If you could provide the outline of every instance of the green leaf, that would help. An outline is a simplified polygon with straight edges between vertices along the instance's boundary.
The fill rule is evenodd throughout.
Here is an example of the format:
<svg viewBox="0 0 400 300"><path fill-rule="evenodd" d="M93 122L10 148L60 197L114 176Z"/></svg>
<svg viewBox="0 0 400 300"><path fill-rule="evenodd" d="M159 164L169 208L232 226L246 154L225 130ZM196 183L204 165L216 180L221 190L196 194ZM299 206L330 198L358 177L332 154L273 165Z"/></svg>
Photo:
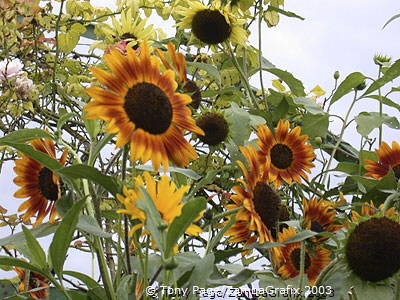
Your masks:
<svg viewBox="0 0 400 300"><path fill-rule="evenodd" d="M186 202L182 209L181 215L175 218L170 225L168 229L166 244L165 249L166 253L173 253L173 248L176 244L179 239L196 218L198 218L201 212L206 209L206 200L199 197L187 202Z"/></svg>
<svg viewBox="0 0 400 300"><path fill-rule="evenodd" d="M76 46L78 43L80 38L78 33L77 32L69 31L71 32L64 33L60 33L58 36L59 49L66 54L70 53Z"/></svg>
<svg viewBox="0 0 400 300"><path fill-rule="evenodd" d="M166 233L161 229L161 224L165 222L161 217L159 212L154 203L152 199L147 192L145 188L139 187L140 191L144 198L139 198L137 201L137 207L145 212L146 216L145 226L151 233L152 237L155 241L158 248L162 251L164 251L164 239L163 235Z"/></svg>
<svg viewBox="0 0 400 300"><path fill-rule="evenodd" d="M235 223L236 215L233 215L229 220L229 221L218 233L208 244L206 249L206 253L208 253L211 251L215 252L214 251L214 248L219 242L222 238L227 230Z"/></svg>
<svg viewBox="0 0 400 300"><path fill-rule="evenodd" d="M350 92L356 87L364 81L366 77L361 73L359 72L355 72L350 74L342 81L333 95L330 102L331 105Z"/></svg>
<svg viewBox="0 0 400 300"><path fill-rule="evenodd" d="M17 292L17 291L11 281L7 280L0 280L0 299L6 299L11 296L14 296Z"/></svg>
<svg viewBox="0 0 400 300"><path fill-rule="evenodd" d="M302 129L301 133L303 134L307 134L310 138L316 137L320 137L325 138L327 134L328 130L329 122L329 116L326 114L306 114L303 116L302 125Z"/></svg>
<svg viewBox="0 0 400 300"><path fill-rule="evenodd" d="M251 129L249 125L251 116L247 111L241 108L235 103L231 102L231 107L225 110L225 116L227 120L230 125L230 135L237 146L243 145L245 141L247 141L250 135Z"/></svg>
<svg viewBox="0 0 400 300"><path fill-rule="evenodd" d="M4 142L21 143L23 143L34 139L43 138L47 138L52 139L53 137L47 132L43 130L35 128L36 129L21 129L10 133L4 137L0 138L0 145L3 145Z"/></svg>
<svg viewBox="0 0 400 300"><path fill-rule="evenodd" d="M277 7L269 5L267 11L275 11L286 16L294 18L297 18L301 20L305 20L304 18L292 12L288 11L286 11Z"/></svg>
<svg viewBox="0 0 400 300"><path fill-rule="evenodd" d="M215 279L216 280L210 279L207 281L209 286L219 286L223 285L237 287L241 286L247 283L254 278L253 277L255 270L245 269L238 273L233 276L229 278Z"/></svg>
<svg viewBox="0 0 400 300"><path fill-rule="evenodd" d="M393 16L384 24L385 25L381 28L383 29L389 24L393 21L398 18L400 18L400 14L397 14Z"/></svg>
<svg viewBox="0 0 400 300"><path fill-rule="evenodd" d="M13 257L5 256L0 256L0 265L16 267L18 267L35 272L40 274L46 277L48 277L48 273L42 270L42 269L35 266L34 265L27 262Z"/></svg>
<svg viewBox="0 0 400 300"><path fill-rule="evenodd" d="M318 234L319 233L308 230L302 230L302 231L291 237L282 242L284 244L288 244L302 241L314 236Z"/></svg>
<svg viewBox="0 0 400 300"><path fill-rule="evenodd" d="M393 107L400 111L400 105L398 104L386 97L377 95L368 95L367 98L371 98L377 100L377 101L381 101L382 99L382 103L388 106Z"/></svg>
<svg viewBox="0 0 400 300"><path fill-rule="evenodd" d="M6 145L13 147L13 148L35 160L52 171L56 171L58 169L62 167L62 166L59 162L59 161L40 151L35 149L31 146L26 144L15 143L11 142L4 142L1 144Z"/></svg>
<svg viewBox="0 0 400 300"><path fill-rule="evenodd" d="M117 299L120 300L127 300L134 299L134 292L135 288L134 281L135 276L133 275L127 275L122 278L122 279L119 284L117 290Z"/></svg>
<svg viewBox="0 0 400 300"><path fill-rule="evenodd" d="M104 147L106 145L113 139L114 135L115 134L105 134L103 138L98 142L97 142L93 148L92 153L92 157L91 155L90 160L88 163L90 166L93 166L95 160L100 152Z"/></svg>
<svg viewBox="0 0 400 300"><path fill-rule="evenodd" d="M92 141L95 141L97 136L99 133L101 129L101 125L99 120L94 120L83 118L83 119L85 126L86 129Z"/></svg>
<svg viewBox="0 0 400 300"><path fill-rule="evenodd" d="M52 266L57 274L61 274L69 246L78 221L80 212L84 205L85 205L86 199L82 199L82 200L78 202L67 212L59 226L56 231L52 241L49 248L49 252L51 260Z"/></svg>
<svg viewBox="0 0 400 300"><path fill-rule="evenodd" d="M90 24L86 26L86 30L81 36L89 39L96 40L102 40L101 38L97 38L96 34L94 32L95 26L92 24Z"/></svg>
<svg viewBox="0 0 400 300"><path fill-rule="evenodd" d="M104 174L97 170L96 168L85 165L79 164L81 165L75 165L61 168L55 172L63 176L65 176L71 179L76 179L83 178L88 179L102 186L113 195L115 196L119 193L119 188L115 178Z"/></svg>
<svg viewBox="0 0 400 300"><path fill-rule="evenodd" d="M185 175L187 177L194 180L198 180L202 177L201 176L191 169L169 166L168 171L169 172L173 172ZM137 168L135 169L147 171L154 172L154 170L152 166L148 165L140 165L135 167Z"/></svg>
<svg viewBox="0 0 400 300"><path fill-rule="evenodd" d="M33 236L37 238L46 236L51 234L55 232L58 226L59 225L52 224L46 223L48 224L41 224L31 229L30 231ZM26 244L27 242L25 236L23 232L19 232L11 235L7 237L0 239L0 246L11 245L15 246L20 245Z"/></svg>
<svg viewBox="0 0 400 300"><path fill-rule="evenodd" d="M215 258L213 253L209 253L211 254L206 255L203 259L197 262L196 263L190 278L188 286L191 291L193 286L197 286L201 288L205 288L207 285L207 281L210 277L214 270L214 262ZM193 300L197 299L195 294L194 293L190 293L189 300Z"/></svg>
<svg viewBox="0 0 400 300"><path fill-rule="evenodd" d="M309 113L314 114L320 114L324 113L323 109L319 106L316 104L315 100L304 97L296 97L292 99L295 104L303 106Z"/></svg>
<svg viewBox="0 0 400 300"><path fill-rule="evenodd" d="M85 274L74 271L63 271L63 274L66 275L71 276L75 278L80 280L82 282L90 289L97 288L95 287L100 287L100 284L96 281L87 275Z"/></svg>
<svg viewBox="0 0 400 300"><path fill-rule="evenodd" d="M62 126L70 119L73 117L79 116L78 115L78 114L71 112L67 113L66 113L62 115L61 115L57 122L57 131L61 131Z"/></svg>
<svg viewBox="0 0 400 300"><path fill-rule="evenodd" d="M87 215L83 215L79 216L79 221L77 225L78 229L90 234L100 237L105 238L111 238L113 234L103 231L101 228L94 217Z"/></svg>
<svg viewBox="0 0 400 300"><path fill-rule="evenodd" d="M214 78L218 83L219 85L221 82L221 77L220 73L217 68L213 65L204 63L196 62L189 62L186 64L190 67L191 66L200 69L205 70L208 74L210 76Z"/></svg>
<svg viewBox="0 0 400 300"><path fill-rule="evenodd" d="M386 115L388 114L383 114L380 116L379 112L362 112L354 118L357 124L357 131L362 135L366 137L373 130L380 127L381 125L385 124L390 127L395 129L399 129L400 125L397 118Z"/></svg>
<svg viewBox="0 0 400 300"><path fill-rule="evenodd" d="M304 91L304 87L301 81L297 79L290 73L286 71L281 70L277 68L270 68L264 70L267 71L275 75L286 83L292 92L295 96L306 96L305 92Z"/></svg>
<svg viewBox="0 0 400 300"><path fill-rule="evenodd" d="M372 83L368 88L363 95L363 96L369 94L374 91L380 88L389 82L400 76L400 60L398 60L393 63L389 69L387 69L383 76L377 80Z"/></svg>
<svg viewBox="0 0 400 300"><path fill-rule="evenodd" d="M352 163L348 162L339 162L335 169L335 171L345 172L344 173L355 175L353 174L358 174L359 169L359 165L357 164Z"/></svg>
<svg viewBox="0 0 400 300"><path fill-rule="evenodd" d="M43 269L46 268L46 255L44 251L39 243L28 228L24 226L22 226L23 232L24 233L27 244L29 251L30 256L28 258L30 259L31 263Z"/></svg>

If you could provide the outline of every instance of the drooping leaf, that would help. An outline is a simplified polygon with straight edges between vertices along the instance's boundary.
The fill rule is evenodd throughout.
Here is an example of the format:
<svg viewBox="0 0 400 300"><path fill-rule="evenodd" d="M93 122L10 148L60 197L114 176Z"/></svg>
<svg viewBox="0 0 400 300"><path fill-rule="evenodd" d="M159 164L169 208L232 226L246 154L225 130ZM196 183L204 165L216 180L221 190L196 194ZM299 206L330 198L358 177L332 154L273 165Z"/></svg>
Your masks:
<svg viewBox="0 0 400 300"><path fill-rule="evenodd" d="M360 134L364 136L368 136L371 132L373 130L380 127L381 125L385 124L394 129L399 129L400 125L397 118L389 116L385 114L380 115L379 112L361 112L358 116L354 117L357 124L357 130Z"/></svg>
<svg viewBox="0 0 400 300"><path fill-rule="evenodd" d="M213 65L199 62L188 62L187 64L190 68L191 66L200 69L205 70L209 76L213 77L220 85L221 81L221 77L220 73L217 68Z"/></svg>
<svg viewBox="0 0 400 300"><path fill-rule="evenodd" d="M43 130L36 128L34 129L22 129L15 131L12 132L5 136L1 138L0 139L0 145L3 145L4 142L19 143L23 143L34 139L43 138L47 138L52 139L53 137L47 132Z"/></svg>
<svg viewBox="0 0 400 300"><path fill-rule="evenodd" d="M31 229L30 231L33 236L37 238L46 236L51 234L55 232L58 227L58 225L46 223L47 224L41 224ZM25 236L23 232L19 232L11 235L7 237L0 239L0 246L11 245L15 246L18 245L26 244L27 242Z"/></svg>
<svg viewBox="0 0 400 300"><path fill-rule="evenodd" d="M168 171L169 172L173 172L185 175L187 177L194 180L198 180L202 177L201 176L191 169L169 166ZM138 165L140 166L136 166L136 169L148 171L153 172L154 170L152 166L150 165Z"/></svg>
<svg viewBox="0 0 400 300"><path fill-rule="evenodd" d="M77 227L78 229L90 234L104 238L111 238L113 234L103 231L98 224L95 218L91 216L87 215L81 215L79 218L79 223L78 221Z"/></svg>
<svg viewBox="0 0 400 300"><path fill-rule="evenodd" d="M290 73L286 71L281 70L277 68L269 68L264 70L267 71L275 75L287 84L294 95L299 97L306 96L305 92L304 91L304 87L301 81L296 78Z"/></svg>
<svg viewBox="0 0 400 300"><path fill-rule="evenodd" d="M31 232L27 227L23 226L22 227L23 231L29 251L30 257L29 255L30 262L38 267L43 269L46 268L46 256L44 250Z"/></svg>
<svg viewBox="0 0 400 300"><path fill-rule="evenodd" d="M302 121L302 129L301 133L303 134L307 134L310 138L316 137L320 137L325 138L328 132L329 120L329 116L326 114L305 114Z"/></svg>
<svg viewBox="0 0 400 300"><path fill-rule="evenodd" d="M323 109L319 106L318 106L314 100L304 97L296 97L292 99L295 104L303 106L309 113L314 114L320 114L324 113Z"/></svg>
<svg viewBox="0 0 400 300"><path fill-rule="evenodd" d="M79 272L73 271L63 271L63 274L66 275L74 277L74 278L78 279L83 283L90 289L98 287L100 287L100 284L96 281L87 275Z"/></svg>
<svg viewBox="0 0 400 300"><path fill-rule="evenodd" d="M400 60L398 60L392 64L389 69L387 69L382 77L372 83L368 88L362 96L367 95L383 86L387 83L393 80L399 76L400 76Z"/></svg>

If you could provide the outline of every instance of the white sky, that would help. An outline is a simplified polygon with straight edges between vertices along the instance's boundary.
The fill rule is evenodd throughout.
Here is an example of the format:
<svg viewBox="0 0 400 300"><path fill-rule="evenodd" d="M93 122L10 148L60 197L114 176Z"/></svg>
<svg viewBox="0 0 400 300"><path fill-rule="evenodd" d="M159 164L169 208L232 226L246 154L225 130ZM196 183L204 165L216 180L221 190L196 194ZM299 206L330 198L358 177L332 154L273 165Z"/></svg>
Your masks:
<svg viewBox="0 0 400 300"><path fill-rule="evenodd" d="M377 70L371 58L377 53L391 56L395 60L400 58L400 40L398 36L400 25L400 19L395 21L383 30L381 26L392 16L400 12L400 5L398 1L392 0L286 0L285 9L305 17L305 21L282 16L280 23L276 28L269 28L263 24L263 55L280 68L288 71L303 82L307 92L318 84L329 93L334 84L333 73L337 70L341 73L341 81L351 72L359 71L368 76L376 76ZM22 200L13 198L13 194L18 188L11 181L15 176L12 163L6 163L0 175L2 186L0 197L0 205L8 209L10 213L15 213ZM91 274L90 256L83 256L71 251L67 264L69 269ZM377 102L367 101L356 107L356 111L377 111L378 106ZM333 112L343 115L350 100L346 98L334 105ZM348 132L345 136L358 146L359 138L355 131L354 127L350 127ZM161 22L161 18L152 19L156 27L162 27L164 31L174 33L173 27L168 30L165 22ZM387 132L386 137L388 142L398 139L399 133L392 130ZM0 279L13 277L15 273L0 271ZM90 1L97 4L110 7L109 1L105 0ZM4 237L10 233L0 227L0 238ZM270 76L265 73L265 83L270 88ZM385 108L385 112L391 115L395 115L395 110ZM400 102L399 95L394 94L391 99L396 102ZM51 238L43 238L41 242L47 246ZM331 129L337 132L337 124L332 124ZM256 35L249 39L256 45Z"/></svg>

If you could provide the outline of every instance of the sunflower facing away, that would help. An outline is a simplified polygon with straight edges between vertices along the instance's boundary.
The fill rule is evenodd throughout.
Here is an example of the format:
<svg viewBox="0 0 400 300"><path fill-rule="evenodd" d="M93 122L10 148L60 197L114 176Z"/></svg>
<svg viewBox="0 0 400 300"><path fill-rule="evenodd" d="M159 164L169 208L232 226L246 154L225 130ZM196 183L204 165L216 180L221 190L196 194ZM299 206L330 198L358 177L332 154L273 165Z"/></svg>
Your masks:
<svg viewBox="0 0 400 300"><path fill-rule="evenodd" d="M191 102L190 96L176 93L177 84L174 79L175 75L172 70L167 70L164 74L160 74L160 61L158 57L150 55L150 49L145 41L141 48L140 56L137 56L131 48L127 46L127 55L123 56L119 51L113 50L108 54L104 55L105 61L111 70L112 74L98 68L91 69L94 75L106 88L92 86L85 91L95 99L85 106L86 118L91 119L102 119L108 123L107 132L112 133L118 133L116 146L121 147L130 141L131 149L131 161L140 159L142 163L152 160L154 170L158 170L161 163L166 171L168 167L168 160L179 166L187 165L189 161L197 157L195 150L183 136L183 131L188 130L200 135L205 133L197 126L191 116L191 111L186 105Z"/></svg>
<svg viewBox="0 0 400 300"><path fill-rule="evenodd" d="M230 236L229 242L245 242L245 247L257 241L260 243L273 242L271 230L276 228L280 214L281 200L274 190L268 185L262 176L256 150L251 146L239 148L249 164L249 172L241 161L236 161L242 170L244 179L236 179L242 185L237 185L232 188L235 194L230 197L233 203L226 206L227 210L241 208L236 215L235 222L231 228L227 230L226 235Z"/></svg>
<svg viewBox="0 0 400 300"><path fill-rule="evenodd" d="M342 226L335 221L336 215L336 211L333 206L330 205L328 201L324 200L318 200L315 197L309 200L303 198L304 220L304 226L305 228L319 233L324 232L329 232L333 233L339 230ZM313 237L312 240L318 242L327 241L328 237L319 236L321 237Z"/></svg>
<svg viewBox="0 0 400 300"><path fill-rule="evenodd" d="M307 135L300 135L301 129L299 126L289 130L289 121L285 120L280 120L274 135L269 128L264 125L260 125L257 131L257 135L259 139L257 143L260 148L259 153L262 161L265 165L264 171L268 174L270 182L274 181L277 188L281 185L282 180L289 184L293 181L301 183L301 178L308 178L305 172L311 173L310 169L315 165L311 162L315 157L312 146L306 144L308 137Z"/></svg>
<svg viewBox="0 0 400 300"><path fill-rule="evenodd" d="M377 209L375 206L372 200L371 199L370 203L366 202L364 202L361 208L361 212L360 215L357 211L353 210L352 210L351 214L351 218L352 222L357 222L359 221L361 217L367 216L371 216L382 212L383 210L384 205L382 203ZM384 215L389 217L396 216L397 212L395 208L391 207L384 212Z"/></svg>
<svg viewBox="0 0 400 300"><path fill-rule="evenodd" d="M223 6L220 1L212 1L211 7L206 6L197 1L188 1L189 7L182 7L176 12L184 17L182 19L177 25L178 28L183 29L191 29L193 36L202 42L209 45L214 45L228 41L244 46L247 40L247 31L241 26L246 22L237 16L231 13L228 6Z"/></svg>
<svg viewBox="0 0 400 300"><path fill-rule="evenodd" d="M18 212L27 211L22 215L23 223L28 222L31 217L36 217L36 221L33 226L40 224L45 217L50 213L50 222L54 223L57 215L55 203L60 197L61 192L60 187L60 178L50 170L39 163L35 160L21 153L21 159L15 160L14 170L17 175L14 179L14 183L21 188L14 193L15 198L23 198L30 197L18 207ZM51 139L35 139L30 142L33 148L46 154L53 158L56 158L55 145ZM59 160L63 166L67 158L67 151L65 150Z"/></svg>
<svg viewBox="0 0 400 300"><path fill-rule="evenodd" d="M139 176L135 178L135 183L136 187L145 187L147 192L152 199L161 216L161 218L169 224L171 224L175 217L180 216L184 204L181 202L185 193L189 190L189 186L182 186L177 189L175 183L171 181L167 175L163 175L160 181L156 182L149 172L144 172L143 177ZM136 207L136 203L137 199L142 197L141 192L137 189L128 189L124 187L123 191L123 195L117 195L117 198L126 208L117 210L118 213L124 213L130 215L132 220L139 220L140 223L132 227L129 234L133 234L135 231L143 226L146 219L146 215L143 211ZM187 228L186 233L192 235L197 235L202 232L201 228L194 224L192 224Z"/></svg>
<svg viewBox="0 0 400 300"><path fill-rule="evenodd" d="M280 255L278 259L280 267L279 266L278 273L285 279L297 277L300 272L300 263L301 245L300 241L295 243L287 244L283 247L280 248ZM305 255L304 270L307 275L310 285L314 285L316 280L321 272L331 261L330 257L331 253L330 251L320 246L317 246L311 251L306 248L305 251ZM296 230L292 227L283 229L282 233L278 233L278 242L283 242L289 238L297 234Z"/></svg>
<svg viewBox="0 0 400 300"><path fill-rule="evenodd" d="M14 269L20 279L20 283L18 287L18 291L21 292L29 291L34 289L43 288L38 290L34 291L28 293L29 296L35 299L42 299L40 300L48 299L49 294L48 289L49 286L48 281L46 278L39 274L31 271L28 274L24 269L16 267ZM25 286L26 279L29 286L25 287ZM24 278L29 274L29 279Z"/></svg>
<svg viewBox="0 0 400 300"><path fill-rule="evenodd" d="M378 158L378 162L371 160L364 160L367 164L363 167L368 171L364 176L371 177L377 179L381 179L388 174L389 170L392 169L397 179L400 179L400 146L397 142L393 141L392 144L392 149L386 142L382 142L379 148L376 152Z"/></svg>
<svg viewBox="0 0 400 300"><path fill-rule="evenodd" d="M168 49L168 53L172 62L172 67L166 58L164 54L160 49L156 49L157 56L158 54L166 69L176 70L175 71L178 76L178 82L183 85L182 87L184 92L190 94L192 101L189 105L196 109L200 106L202 98L201 92L195 81L191 80L187 78L187 64L185 58L183 54L176 51L175 46L171 43L167 44Z"/></svg>

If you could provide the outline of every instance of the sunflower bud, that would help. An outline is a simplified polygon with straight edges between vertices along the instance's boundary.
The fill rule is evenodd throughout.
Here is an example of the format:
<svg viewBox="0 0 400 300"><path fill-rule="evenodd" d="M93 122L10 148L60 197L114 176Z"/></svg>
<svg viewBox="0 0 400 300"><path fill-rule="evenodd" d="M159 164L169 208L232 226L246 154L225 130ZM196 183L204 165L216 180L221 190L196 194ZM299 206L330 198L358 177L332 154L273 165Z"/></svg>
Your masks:
<svg viewBox="0 0 400 300"><path fill-rule="evenodd" d="M379 54L375 55L373 59L375 64L380 66L384 66L382 65L389 63L391 61L391 57L382 55L377 55Z"/></svg>
<svg viewBox="0 0 400 300"><path fill-rule="evenodd" d="M364 79L364 81L357 86L356 85L356 90L359 91L360 91L366 88L366 82Z"/></svg>
<svg viewBox="0 0 400 300"><path fill-rule="evenodd" d="M333 76L335 80L339 79L340 75L339 71L335 71L334 76Z"/></svg>
<svg viewBox="0 0 400 300"><path fill-rule="evenodd" d="M322 143L322 138L320 137L316 137L315 136L314 141L317 145L321 145Z"/></svg>

